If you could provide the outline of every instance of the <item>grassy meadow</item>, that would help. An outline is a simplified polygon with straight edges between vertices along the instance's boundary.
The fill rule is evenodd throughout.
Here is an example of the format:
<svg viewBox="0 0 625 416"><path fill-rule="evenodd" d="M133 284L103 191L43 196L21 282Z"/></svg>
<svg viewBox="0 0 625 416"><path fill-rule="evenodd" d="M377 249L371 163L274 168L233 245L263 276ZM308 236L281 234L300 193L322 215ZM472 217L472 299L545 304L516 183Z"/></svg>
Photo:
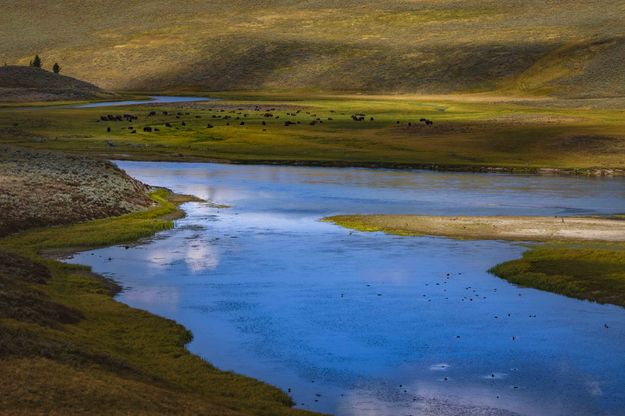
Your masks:
<svg viewBox="0 0 625 416"><path fill-rule="evenodd" d="M404 166L472 170L481 170L485 167L501 167L507 170L533 172L541 168L555 168L590 173L595 169L625 169L625 101L601 99L576 101L545 99L528 100L477 95L461 96L419 96L299 95L241 93L237 95L215 94L224 100L172 105L148 105L123 108L12 110L0 110L0 140L3 144L84 153L103 158L144 160L257 162L399 167ZM101 121L101 116L130 114L139 118L131 121ZM432 120L429 126L422 119Z"/></svg>
<svg viewBox="0 0 625 416"><path fill-rule="evenodd" d="M188 199L160 190L151 195L158 205L152 209L122 216L67 226L42 228L11 235L0 240L0 371L3 375L0 382L3 398L0 402L0 413L16 415L47 414L77 414L92 413L96 408L98 414L134 414L291 415L311 413L290 409L290 397L277 389L252 379L216 369L185 349L185 344L191 340L191 333L176 323L124 305L113 300L112 296L120 287L93 274L86 267L64 264L41 255L50 251L83 249L114 244L130 243L172 226L172 219L182 215L176 206Z"/></svg>

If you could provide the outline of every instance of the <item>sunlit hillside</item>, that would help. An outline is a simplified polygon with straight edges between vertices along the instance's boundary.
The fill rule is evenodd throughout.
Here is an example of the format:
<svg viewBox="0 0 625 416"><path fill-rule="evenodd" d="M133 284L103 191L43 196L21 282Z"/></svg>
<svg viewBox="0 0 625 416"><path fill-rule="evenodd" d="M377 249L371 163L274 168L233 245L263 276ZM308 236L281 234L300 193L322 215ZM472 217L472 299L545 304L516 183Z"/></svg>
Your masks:
<svg viewBox="0 0 625 416"><path fill-rule="evenodd" d="M625 2L604 0L483 0L311 1L277 0L258 2L239 0L190 1L136 0L42 2L35 0L2 0L0 4L0 59L10 63L26 63L38 52L49 66L55 61L61 62L65 73L95 83L103 88L138 90L284 90L289 89L382 92L420 92L497 91L512 94L551 94L569 96L611 96L625 93Z"/></svg>

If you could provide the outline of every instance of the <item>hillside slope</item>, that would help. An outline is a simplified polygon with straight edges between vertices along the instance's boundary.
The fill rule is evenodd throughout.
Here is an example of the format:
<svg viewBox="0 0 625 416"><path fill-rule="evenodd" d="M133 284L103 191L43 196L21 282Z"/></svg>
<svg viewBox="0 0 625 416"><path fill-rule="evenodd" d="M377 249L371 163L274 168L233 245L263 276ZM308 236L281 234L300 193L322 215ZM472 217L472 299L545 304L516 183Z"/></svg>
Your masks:
<svg viewBox="0 0 625 416"><path fill-rule="evenodd" d="M78 156L49 152L40 152L0 146L0 210L3 214L0 218L0 236L13 232L34 227L74 223L94 219L120 215L147 208L154 205L147 194L149 188L126 174L110 162Z"/></svg>
<svg viewBox="0 0 625 416"><path fill-rule="evenodd" d="M0 18L0 56L11 62L27 63L34 53L40 53L46 62L60 61L70 74L112 89L155 90L237 90L250 89L391 92L436 92L499 91L516 94L548 94L566 96L609 96L625 94L625 0L516 0L503 2L496 0L381 0L311 1L273 0L260 3L249 0L186 1L172 5L164 0L91 2L68 0L61 2L41 2L34 0L2 0L4 14Z"/></svg>
<svg viewBox="0 0 625 416"><path fill-rule="evenodd" d="M107 92L92 84L70 77L54 73L38 68L27 66L5 66L0 68L0 101L13 102L18 102L88 100L100 98L112 97L115 95Z"/></svg>

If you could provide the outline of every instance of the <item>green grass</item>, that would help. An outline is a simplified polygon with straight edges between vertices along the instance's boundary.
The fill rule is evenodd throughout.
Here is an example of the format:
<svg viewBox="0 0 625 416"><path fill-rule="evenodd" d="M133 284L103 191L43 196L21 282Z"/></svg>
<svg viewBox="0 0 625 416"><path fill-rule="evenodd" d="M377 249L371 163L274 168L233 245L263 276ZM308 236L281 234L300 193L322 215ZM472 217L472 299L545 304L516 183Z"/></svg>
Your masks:
<svg viewBox="0 0 625 416"><path fill-rule="evenodd" d="M171 218L181 215L176 206L184 199L173 199L161 189L152 195L158 206L149 210L119 217L67 226L36 229L13 235L0 240L0 308L0 370L3 375L0 382L0 413L21 414L45 413L56 414L160 414L265 415L308 414L290 408L291 401L287 395L277 389L252 379L216 369L185 349L185 344L191 340L191 333L176 323L124 305L113 300L111 296L118 289L116 285L90 273L88 268L62 263L43 257L39 253L61 248L84 249L98 246L131 242L172 226Z"/></svg>
<svg viewBox="0 0 625 416"><path fill-rule="evenodd" d="M0 111L0 141L6 144L90 154L101 157L122 159L183 161L216 160L250 163L257 162L304 163L334 165L445 167L451 169L478 170L484 167L505 167L511 170L532 172L541 167L568 169L625 168L625 103L595 100L572 103L565 101L491 101L488 97L474 96L417 97L365 96L301 96L240 94L240 96L209 104L188 104L185 108L139 107L69 110ZM131 113L141 116L137 122L98 122L100 115ZM265 111L252 111L249 106L277 107L272 113L280 119L262 117ZM169 110L169 116L145 117L150 110ZM355 113L366 113L366 121L355 122L349 117ZM434 126L425 127L419 121L422 117L434 120ZM144 133L143 126L159 128L160 132ZM232 120L214 119L215 115L230 115ZM285 119L300 123L285 128ZM309 123L316 118L323 120L312 127ZM172 111L187 113L176 119ZM298 116L288 116L297 109L302 109ZM138 131L134 134L128 129L129 125ZM207 130L208 122L216 127Z"/></svg>
<svg viewBox="0 0 625 416"><path fill-rule="evenodd" d="M411 230L407 230L397 226L392 226L379 224L377 221L374 223L368 220L369 215L339 215L337 216L327 217L322 219L322 221L338 225L342 227L364 232L384 232L390 234L404 236L423 236L425 234Z"/></svg>
<svg viewBox="0 0 625 416"><path fill-rule="evenodd" d="M613 304L625 307L625 244L592 244L588 243L580 244L549 243L541 246L532 247L519 259L500 264L492 268L490 272L511 282L519 285L553 292L580 299L592 300L596 302Z"/></svg>
<svg viewBox="0 0 625 416"><path fill-rule="evenodd" d="M109 219L102 219L74 225L67 227L46 227L10 236L0 240L0 248L20 247L20 251L27 251L34 255L46 250L64 248L98 247L132 242L138 239L150 236L157 232L171 228L172 223L169 217L177 213L176 204L169 199L167 190L157 190L150 195L159 204L155 208Z"/></svg>

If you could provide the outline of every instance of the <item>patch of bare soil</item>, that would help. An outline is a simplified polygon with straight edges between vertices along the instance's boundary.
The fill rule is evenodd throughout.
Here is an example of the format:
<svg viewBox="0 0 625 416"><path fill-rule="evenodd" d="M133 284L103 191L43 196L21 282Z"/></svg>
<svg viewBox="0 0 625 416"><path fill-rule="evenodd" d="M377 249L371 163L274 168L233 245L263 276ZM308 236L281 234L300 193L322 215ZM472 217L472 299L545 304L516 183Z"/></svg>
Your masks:
<svg viewBox="0 0 625 416"><path fill-rule="evenodd" d="M604 241L621 242L625 241L625 220L616 218L566 217L474 216L432 216L410 215L358 215L330 217L328 220L348 227L373 231L383 231L402 234L435 235L471 239L497 239L521 241L557 241L561 240L586 241Z"/></svg>
<svg viewBox="0 0 625 416"><path fill-rule="evenodd" d="M77 156L44 151L36 151L0 146L0 236L33 227L66 224L124 214L151 206L153 203L147 194L148 187L129 176L110 162Z"/></svg>

